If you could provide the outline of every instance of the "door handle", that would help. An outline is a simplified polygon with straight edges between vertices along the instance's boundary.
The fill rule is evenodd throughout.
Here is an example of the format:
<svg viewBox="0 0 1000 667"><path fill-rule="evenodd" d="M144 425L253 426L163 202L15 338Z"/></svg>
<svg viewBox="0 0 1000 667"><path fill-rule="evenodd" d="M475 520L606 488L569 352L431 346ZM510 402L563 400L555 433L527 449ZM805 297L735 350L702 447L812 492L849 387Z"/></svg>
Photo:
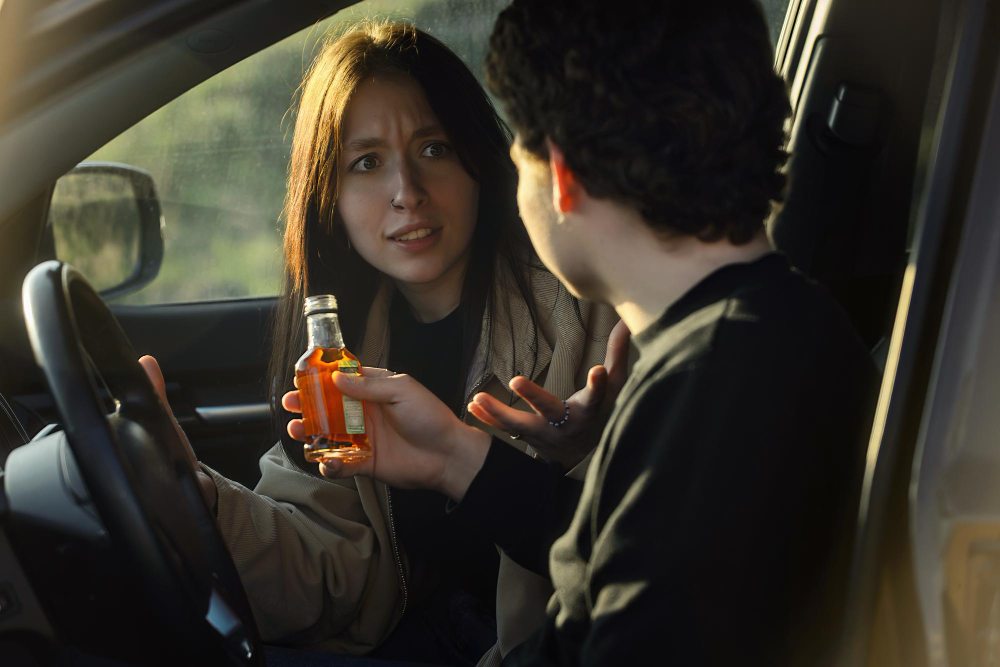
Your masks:
<svg viewBox="0 0 1000 667"><path fill-rule="evenodd" d="M270 417L270 408L266 402L260 403L196 407L195 412L204 422L210 425L228 425L240 423L269 421Z"/></svg>

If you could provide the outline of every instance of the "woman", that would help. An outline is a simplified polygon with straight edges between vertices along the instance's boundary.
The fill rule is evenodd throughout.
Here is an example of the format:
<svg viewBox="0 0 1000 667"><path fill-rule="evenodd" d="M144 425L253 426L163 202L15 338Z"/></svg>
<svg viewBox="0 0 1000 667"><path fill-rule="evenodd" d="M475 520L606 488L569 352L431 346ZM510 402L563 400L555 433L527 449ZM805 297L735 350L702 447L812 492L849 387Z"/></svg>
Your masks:
<svg viewBox="0 0 1000 667"><path fill-rule="evenodd" d="M595 443L603 422L600 406L615 394L626 369L590 370L604 358L609 333L617 319L611 309L578 302L538 263L516 211L516 175L509 158L509 133L468 68L440 42L410 26L370 21L325 44L303 81L292 150L285 210L285 286L276 320L271 367L273 401L293 387L293 364L306 345L302 304L307 294L337 294L345 339L364 364L411 373L467 421L485 429L510 428L571 468ZM525 639L542 620L549 583L498 554L495 547L448 524L443 497L429 492L392 490L369 479L327 480L303 459L301 443L289 437L261 457L261 480L253 492L207 469L221 532L229 545L264 639L340 652L367 653L454 664L498 663L502 653ZM568 402L571 418L558 428L549 424L566 416L562 400L578 389Z"/></svg>

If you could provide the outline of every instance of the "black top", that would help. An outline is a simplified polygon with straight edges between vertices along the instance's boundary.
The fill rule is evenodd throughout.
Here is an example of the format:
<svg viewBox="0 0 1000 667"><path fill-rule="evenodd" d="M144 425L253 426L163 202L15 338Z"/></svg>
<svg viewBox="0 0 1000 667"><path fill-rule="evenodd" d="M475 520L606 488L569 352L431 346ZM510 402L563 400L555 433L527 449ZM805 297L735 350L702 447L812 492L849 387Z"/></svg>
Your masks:
<svg viewBox="0 0 1000 667"><path fill-rule="evenodd" d="M515 559L539 572L549 572L556 591L542 630L507 656L503 665L707 664L822 664L836 638L850 544L877 381L874 365L845 316L824 291L791 269L781 255L771 254L753 263L729 265L710 275L664 312L654 324L633 337L641 355L620 395L584 483L575 483L541 461L523 456L496 440L460 506L449 505L453 517L483 528Z"/></svg>
<svg viewBox="0 0 1000 667"><path fill-rule="evenodd" d="M494 543L477 534L473 535L441 512L446 499L436 492L392 488L392 506L396 536L408 559L410 566L409 590L411 602L417 604L442 587L454 587L471 593L482 600L490 610L494 608L499 557ZM422 323L414 318L406 301L397 292L390 308L390 343L389 366L394 372L409 374L430 390L457 413L461 412L464 384L461 374L462 327L462 309L458 308L438 322Z"/></svg>

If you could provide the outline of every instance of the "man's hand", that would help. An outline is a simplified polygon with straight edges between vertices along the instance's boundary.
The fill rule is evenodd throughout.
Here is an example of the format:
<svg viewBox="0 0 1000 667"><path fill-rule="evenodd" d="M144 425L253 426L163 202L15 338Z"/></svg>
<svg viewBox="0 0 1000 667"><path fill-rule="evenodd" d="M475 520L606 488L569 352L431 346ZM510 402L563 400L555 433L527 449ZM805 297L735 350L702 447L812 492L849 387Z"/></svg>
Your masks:
<svg viewBox="0 0 1000 667"><path fill-rule="evenodd" d="M165 383L161 371L155 358L149 355L141 357L138 361L145 371L174 425L185 450L200 487L202 495L209 508L214 508L217 500L218 491L212 478L201 470L193 449L186 435L178 423L172 412L165 393Z"/></svg>
<svg viewBox="0 0 1000 667"><path fill-rule="evenodd" d="M614 403L627 377L627 361L630 333L623 321L619 321L609 336L604 365L595 366L590 369L586 386L568 398L569 416L565 424L553 427L549 422L558 422L564 418L566 411L563 401L527 378L519 376L511 379L510 388L533 408L533 414L510 407L486 393L477 393L468 406L468 411L485 423L514 435L520 436L546 459L571 467L584 458L598 443Z"/></svg>
<svg viewBox="0 0 1000 667"><path fill-rule="evenodd" d="M438 491L459 502L484 462L490 443L490 435L464 424L435 396L411 377L382 369L363 367L361 376L333 373L334 385L345 395L365 401L367 434L373 446L373 457L359 461L345 461L330 457L320 464L320 471L324 476L338 478L359 475L372 476L392 486L403 488L425 488ZM290 412L301 413L301 404L298 390L284 394L282 406ZM307 442L302 420L292 419L287 428L290 437Z"/></svg>

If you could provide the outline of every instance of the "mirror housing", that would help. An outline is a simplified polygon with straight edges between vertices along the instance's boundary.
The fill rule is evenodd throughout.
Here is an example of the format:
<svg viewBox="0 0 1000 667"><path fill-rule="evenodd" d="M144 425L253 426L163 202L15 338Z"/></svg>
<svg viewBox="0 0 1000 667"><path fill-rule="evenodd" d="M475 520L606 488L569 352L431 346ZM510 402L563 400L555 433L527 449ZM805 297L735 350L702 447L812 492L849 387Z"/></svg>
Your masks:
<svg viewBox="0 0 1000 667"><path fill-rule="evenodd" d="M92 161L81 163L58 180L50 199L49 218L58 259L73 265L93 282L102 298L109 300L135 292L149 283L157 276L161 266L164 252L162 211L151 175L144 170L122 163Z"/></svg>

